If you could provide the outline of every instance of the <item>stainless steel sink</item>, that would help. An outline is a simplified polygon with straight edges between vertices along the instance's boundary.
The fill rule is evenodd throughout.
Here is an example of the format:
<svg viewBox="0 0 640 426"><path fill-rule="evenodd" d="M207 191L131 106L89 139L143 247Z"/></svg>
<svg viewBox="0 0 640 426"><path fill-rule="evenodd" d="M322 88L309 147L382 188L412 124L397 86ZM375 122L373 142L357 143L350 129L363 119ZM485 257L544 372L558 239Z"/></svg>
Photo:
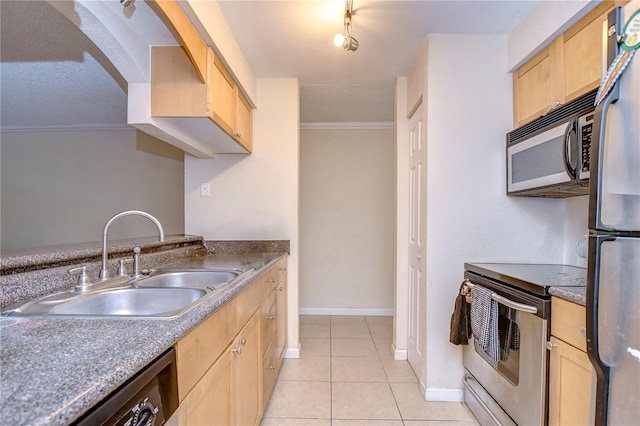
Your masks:
<svg viewBox="0 0 640 426"><path fill-rule="evenodd" d="M227 270L192 269L188 270L160 270L153 272L150 276L136 280L134 283L136 287L149 288L153 287L168 288L205 288L218 289L224 286L241 274L237 271Z"/></svg>
<svg viewBox="0 0 640 426"><path fill-rule="evenodd" d="M26 304L9 312L8 315L17 316L46 316L115 317L141 317L162 318L173 317L183 313L193 306L202 298L211 292L205 289L185 288L176 289L158 288L126 288L79 295L69 300L64 300L58 304L53 304L49 301L37 301Z"/></svg>
<svg viewBox="0 0 640 426"><path fill-rule="evenodd" d="M66 316L89 317L128 317L165 318L177 316L185 312L200 301L205 296L217 293L241 274L241 271L231 270L189 269L165 269L154 271L148 276L129 281L126 277L92 284L86 292L78 292L77 289L49 295L2 312L2 315L15 316Z"/></svg>

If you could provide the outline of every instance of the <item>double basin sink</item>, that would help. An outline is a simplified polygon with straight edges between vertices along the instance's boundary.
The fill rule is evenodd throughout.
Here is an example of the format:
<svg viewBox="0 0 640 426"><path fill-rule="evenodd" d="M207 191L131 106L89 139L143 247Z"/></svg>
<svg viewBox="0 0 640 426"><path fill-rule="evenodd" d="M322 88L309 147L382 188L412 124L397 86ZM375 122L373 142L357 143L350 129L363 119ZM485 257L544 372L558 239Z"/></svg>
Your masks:
<svg viewBox="0 0 640 426"><path fill-rule="evenodd" d="M171 318L182 314L206 298L222 290L240 276L241 272L233 270L189 269L187 270L156 270L145 276L131 280L127 278L94 284L95 288L85 292L79 292L72 290L49 295L10 309L1 314L11 316L61 316L94 317Z"/></svg>

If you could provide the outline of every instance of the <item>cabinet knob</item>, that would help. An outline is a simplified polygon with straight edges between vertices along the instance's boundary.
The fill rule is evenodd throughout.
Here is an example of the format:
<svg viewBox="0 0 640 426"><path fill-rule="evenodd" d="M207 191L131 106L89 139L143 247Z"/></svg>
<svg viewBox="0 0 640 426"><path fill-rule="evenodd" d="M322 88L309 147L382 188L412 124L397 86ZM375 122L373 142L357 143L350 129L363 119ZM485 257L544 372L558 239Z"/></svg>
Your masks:
<svg viewBox="0 0 640 426"><path fill-rule="evenodd" d="M241 138L241 134L239 133L235 133L234 136L234 138L239 139Z"/></svg>
<svg viewBox="0 0 640 426"><path fill-rule="evenodd" d="M276 289L279 291L283 291L283 287L281 286Z"/></svg>
<svg viewBox="0 0 640 426"><path fill-rule="evenodd" d="M274 369L278 368L274 365L270 365L268 368L268 369L272 370L276 370Z"/></svg>
<svg viewBox="0 0 640 426"><path fill-rule="evenodd" d="M242 338L238 340L237 339L237 344L240 346L245 346L246 344L246 338Z"/></svg>
<svg viewBox="0 0 640 426"><path fill-rule="evenodd" d="M557 346L558 345L551 342L552 341L547 341L546 344L546 349L550 351L556 348Z"/></svg>
<svg viewBox="0 0 640 426"><path fill-rule="evenodd" d="M238 346L238 347L232 349L233 352L238 355L241 355L242 351L242 346Z"/></svg>
<svg viewBox="0 0 640 426"><path fill-rule="evenodd" d="M267 321L268 320L272 320L276 319L276 316L274 315L270 315L272 316L266 316Z"/></svg>
<svg viewBox="0 0 640 426"><path fill-rule="evenodd" d="M275 278L270 279L266 280L267 283L274 283L276 282Z"/></svg>

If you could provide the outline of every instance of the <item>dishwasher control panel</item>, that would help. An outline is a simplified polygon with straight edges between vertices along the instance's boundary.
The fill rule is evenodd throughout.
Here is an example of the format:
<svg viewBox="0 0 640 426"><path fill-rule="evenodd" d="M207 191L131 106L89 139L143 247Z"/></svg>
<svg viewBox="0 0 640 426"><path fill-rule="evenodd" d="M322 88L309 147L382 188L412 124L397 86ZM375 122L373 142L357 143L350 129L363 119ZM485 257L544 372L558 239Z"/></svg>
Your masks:
<svg viewBox="0 0 640 426"><path fill-rule="evenodd" d="M81 418L73 425L136 426L159 426L164 424L178 407L177 376L175 357L175 349L170 349L113 392Z"/></svg>

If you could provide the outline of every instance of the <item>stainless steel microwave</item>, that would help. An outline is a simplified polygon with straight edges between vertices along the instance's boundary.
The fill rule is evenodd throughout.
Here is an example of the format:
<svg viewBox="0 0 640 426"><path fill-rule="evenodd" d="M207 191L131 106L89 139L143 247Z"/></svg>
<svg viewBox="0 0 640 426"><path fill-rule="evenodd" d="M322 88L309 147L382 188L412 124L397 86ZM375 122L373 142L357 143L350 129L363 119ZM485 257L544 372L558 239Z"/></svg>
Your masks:
<svg viewBox="0 0 640 426"><path fill-rule="evenodd" d="M594 111L593 102L595 91L587 95L525 125L507 134L507 195L553 197L558 198L588 194L591 146L591 138Z"/></svg>

